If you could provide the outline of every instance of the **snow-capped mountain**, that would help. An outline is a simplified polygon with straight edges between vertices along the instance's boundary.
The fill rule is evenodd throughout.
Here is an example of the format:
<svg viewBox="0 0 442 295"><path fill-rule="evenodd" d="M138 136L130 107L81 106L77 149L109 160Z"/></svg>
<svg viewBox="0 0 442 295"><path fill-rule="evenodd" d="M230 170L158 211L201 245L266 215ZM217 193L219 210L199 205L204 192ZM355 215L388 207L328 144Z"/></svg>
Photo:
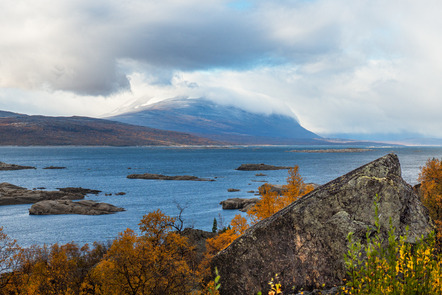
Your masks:
<svg viewBox="0 0 442 295"><path fill-rule="evenodd" d="M269 115L252 113L236 107L221 105L207 99L174 98L146 105L131 105L131 111L126 107L127 112L106 118L116 121L155 128L189 133L228 143L247 144L319 144L321 137L305 129L293 118L289 116L274 114Z"/></svg>

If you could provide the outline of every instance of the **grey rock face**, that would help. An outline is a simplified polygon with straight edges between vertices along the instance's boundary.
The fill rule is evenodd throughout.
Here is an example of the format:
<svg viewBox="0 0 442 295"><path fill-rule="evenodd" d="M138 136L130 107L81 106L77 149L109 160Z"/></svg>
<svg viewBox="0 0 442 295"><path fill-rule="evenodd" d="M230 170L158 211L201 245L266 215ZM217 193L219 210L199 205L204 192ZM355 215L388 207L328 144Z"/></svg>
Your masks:
<svg viewBox="0 0 442 295"><path fill-rule="evenodd" d="M29 215L41 215L70 214L93 215L98 215L116 213L116 212L125 211L123 208L120 208L110 204L104 203L99 203L89 200L83 200L76 202L69 200L46 200L33 204L29 210Z"/></svg>
<svg viewBox="0 0 442 295"><path fill-rule="evenodd" d="M78 193L74 193L58 191L29 190L25 188L14 185L7 183L0 183L0 205L32 204L40 201L45 200L67 199L72 200L83 199L85 195Z"/></svg>
<svg viewBox="0 0 442 295"><path fill-rule="evenodd" d="M364 241L367 227L374 228L374 202L376 195L380 195L379 214L382 234L386 239L389 226L389 218L396 229L396 234L405 234L407 225L409 229L408 236L411 243L422 235L428 234L434 227L426 209L422 204L410 185L402 179L399 161L396 155L389 154L332 181L320 187L268 218L255 225L212 260L212 267L217 267L221 277L221 294L254 294L259 291L268 292L268 281L277 273L283 285L289 289L294 286L298 289L311 290L324 285L326 289L341 284L345 275L344 254L347 250L347 233L354 232L354 238Z"/></svg>

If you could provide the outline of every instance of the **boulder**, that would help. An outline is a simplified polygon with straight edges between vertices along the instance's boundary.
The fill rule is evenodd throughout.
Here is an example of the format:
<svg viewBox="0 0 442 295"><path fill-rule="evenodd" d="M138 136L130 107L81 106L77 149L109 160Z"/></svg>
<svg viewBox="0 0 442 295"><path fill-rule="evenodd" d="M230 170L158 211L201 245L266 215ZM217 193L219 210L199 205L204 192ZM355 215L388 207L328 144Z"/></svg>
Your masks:
<svg viewBox="0 0 442 295"><path fill-rule="evenodd" d="M257 198L230 198L228 199L220 202L220 205L222 205L222 209L238 209L243 212L247 212L252 206L254 206L259 199Z"/></svg>
<svg viewBox="0 0 442 295"><path fill-rule="evenodd" d="M46 200L33 204L29 210L29 215L44 215L67 214L96 215L109 214L124 211L126 211L122 208L120 208L110 204L104 203L99 203L89 200L83 200L76 202L69 200Z"/></svg>
<svg viewBox="0 0 442 295"><path fill-rule="evenodd" d="M364 243L367 227L375 228L374 200L379 196L379 215L382 237L387 238L390 218L397 235L404 235L408 226L408 241L413 242L422 235L427 235L434 227L427 210L422 204L410 185L402 179L398 157L394 154L389 154L359 168L320 187L268 218L251 227L228 247L216 255L211 262L212 268L217 267L221 278L221 294L255 294L260 291L267 295L269 280L277 274L283 286L288 289L295 287L295 291L301 289L310 290L323 286L327 288L342 284L346 275L344 258L348 245L347 236L349 232L354 232L354 238Z"/></svg>
<svg viewBox="0 0 442 295"><path fill-rule="evenodd" d="M144 179L165 180L177 180L196 181L213 181L215 180L204 178L199 178L195 176L184 175L180 176L170 176L158 174L144 173L146 174L131 174L127 176L127 178L132 179Z"/></svg>
<svg viewBox="0 0 442 295"><path fill-rule="evenodd" d="M277 166L269 165L261 163L262 164L241 164L236 170L246 171L250 171L269 170L278 170L289 169L292 167L281 166Z"/></svg>
<svg viewBox="0 0 442 295"><path fill-rule="evenodd" d="M35 167L29 166L23 166L14 164L10 164L2 162L0 162L0 171L15 170L32 169L36 169Z"/></svg>
<svg viewBox="0 0 442 295"><path fill-rule="evenodd" d="M73 200L84 199L84 194L76 193L57 191L31 190L8 183L0 183L0 205L30 204L45 200L50 200L63 199Z"/></svg>

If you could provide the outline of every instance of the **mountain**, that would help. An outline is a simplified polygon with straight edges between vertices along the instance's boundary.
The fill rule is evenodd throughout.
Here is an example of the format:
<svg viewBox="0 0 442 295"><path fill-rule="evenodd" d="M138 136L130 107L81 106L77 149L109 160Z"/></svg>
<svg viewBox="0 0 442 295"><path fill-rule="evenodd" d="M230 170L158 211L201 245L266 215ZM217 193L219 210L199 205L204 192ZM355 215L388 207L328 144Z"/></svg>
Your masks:
<svg viewBox="0 0 442 295"><path fill-rule="evenodd" d="M185 132L223 142L242 144L320 144L321 140L319 136L302 127L294 118L287 116L274 114L268 115L251 113L236 107L220 105L204 98L198 99L174 98L142 107L141 110L134 110L107 118L115 121L161 129Z"/></svg>
<svg viewBox="0 0 442 295"><path fill-rule="evenodd" d="M188 134L177 132L160 130L141 126L137 126L108 120L74 116L75 117L68 117L30 116L8 112L0 111L0 145L16 145L20 146L47 145L91 145L104 146L151 146L174 145L212 145L220 144L214 141Z"/></svg>

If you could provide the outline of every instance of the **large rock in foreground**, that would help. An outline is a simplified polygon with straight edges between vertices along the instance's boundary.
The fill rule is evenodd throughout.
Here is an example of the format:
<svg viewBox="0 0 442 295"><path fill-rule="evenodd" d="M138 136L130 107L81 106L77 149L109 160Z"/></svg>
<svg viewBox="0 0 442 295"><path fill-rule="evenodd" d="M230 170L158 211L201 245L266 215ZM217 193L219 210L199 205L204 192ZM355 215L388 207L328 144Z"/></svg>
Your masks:
<svg viewBox="0 0 442 295"><path fill-rule="evenodd" d="M307 290L324 286L328 288L341 284L345 274L344 255L347 251L347 236L349 232L355 232L355 238L364 242L367 227L374 228L374 199L379 195L379 214L382 236L387 237L390 217L397 234L405 234L407 225L409 228L408 235L410 243L420 236L428 234L432 230L433 225L428 213L411 187L402 179L399 161L396 155L390 154L357 169L322 186L268 218L251 227L246 233L212 259L212 266L218 268L221 279L221 294L255 294L260 291L267 295L269 280L277 274L286 290L290 290L293 286Z"/></svg>
<svg viewBox="0 0 442 295"><path fill-rule="evenodd" d="M126 211L122 208L120 208L110 204L104 203L99 203L89 200L83 200L76 202L69 200L47 200L33 204L29 210L29 215L44 215L67 214L96 215L109 214L124 211Z"/></svg>
<svg viewBox="0 0 442 295"><path fill-rule="evenodd" d="M65 199L72 200L83 199L84 195L80 193L75 193L59 191L28 190L28 189L21 187L8 183L0 183L0 205L32 204L44 200L48 200Z"/></svg>

